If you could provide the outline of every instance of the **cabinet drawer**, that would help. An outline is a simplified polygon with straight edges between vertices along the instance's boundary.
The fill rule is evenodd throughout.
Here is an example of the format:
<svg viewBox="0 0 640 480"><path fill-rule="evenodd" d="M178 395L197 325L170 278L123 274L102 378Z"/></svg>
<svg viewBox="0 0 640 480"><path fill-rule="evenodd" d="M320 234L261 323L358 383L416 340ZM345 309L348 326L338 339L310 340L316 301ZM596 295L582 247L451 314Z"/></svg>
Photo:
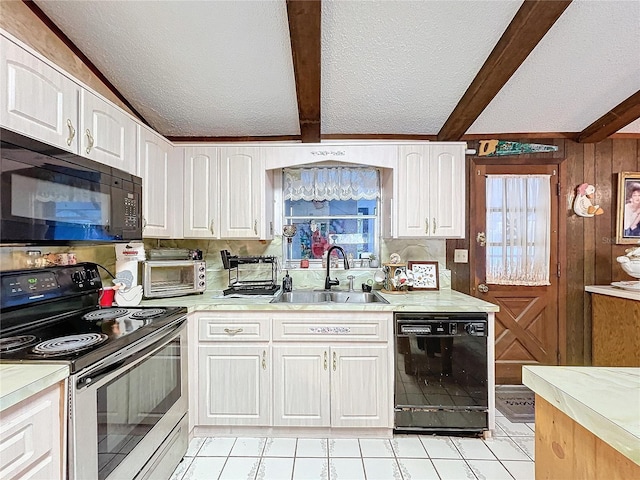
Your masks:
<svg viewBox="0 0 640 480"><path fill-rule="evenodd" d="M251 319L243 318L237 321L226 318L219 318L207 316L199 318L199 341L270 341L270 318L259 318Z"/></svg>
<svg viewBox="0 0 640 480"><path fill-rule="evenodd" d="M340 341L387 341L388 337L387 331L388 327L388 322L382 319L377 319L353 321L322 321L302 319L281 319L274 322L274 327L273 337L274 341L310 341L329 340L333 342Z"/></svg>

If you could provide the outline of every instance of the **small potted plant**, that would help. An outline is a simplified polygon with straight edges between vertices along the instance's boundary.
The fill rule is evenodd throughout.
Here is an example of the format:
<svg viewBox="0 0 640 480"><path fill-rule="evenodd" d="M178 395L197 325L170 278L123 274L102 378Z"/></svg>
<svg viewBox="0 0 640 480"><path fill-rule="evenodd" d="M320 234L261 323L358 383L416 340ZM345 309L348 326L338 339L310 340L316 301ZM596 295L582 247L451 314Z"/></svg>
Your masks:
<svg viewBox="0 0 640 480"><path fill-rule="evenodd" d="M369 257L369 266L372 268L377 268L379 267L379 263L377 258L375 254L371 254Z"/></svg>

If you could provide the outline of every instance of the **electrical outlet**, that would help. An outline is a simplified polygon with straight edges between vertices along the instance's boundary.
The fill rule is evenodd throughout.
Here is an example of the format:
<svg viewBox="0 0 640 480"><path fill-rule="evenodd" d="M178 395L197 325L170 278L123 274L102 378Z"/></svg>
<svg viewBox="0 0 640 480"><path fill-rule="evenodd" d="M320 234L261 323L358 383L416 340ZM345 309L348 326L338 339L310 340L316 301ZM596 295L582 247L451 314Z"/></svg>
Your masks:
<svg viewBox="0 0 640 480"><path fill-rule="evenodd" d="M455 249L454 252L454 263L468 263L468 250L464 249Z"/></svg>

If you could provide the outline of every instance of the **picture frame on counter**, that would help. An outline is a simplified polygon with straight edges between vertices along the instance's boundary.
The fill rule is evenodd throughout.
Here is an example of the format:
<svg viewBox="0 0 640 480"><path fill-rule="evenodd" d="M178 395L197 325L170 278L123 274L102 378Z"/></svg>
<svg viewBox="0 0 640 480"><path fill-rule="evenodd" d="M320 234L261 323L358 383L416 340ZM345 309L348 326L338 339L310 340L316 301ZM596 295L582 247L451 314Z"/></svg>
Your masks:
<svg viewBox="0 0 640 480"><path fill-rule="evenodd" d="M618 200L616 220L616 244L637 244L640 240L640 172L621 172L618 176Z"/></svg>
<svg viewBox="0 0 640 480"><path fill-rule="evenodd" d="M422 291L425 290L431 290L435 291L439 290L439 276L438 261L408 261L408 267L413 273L413 283L410 289Z"/></svg>

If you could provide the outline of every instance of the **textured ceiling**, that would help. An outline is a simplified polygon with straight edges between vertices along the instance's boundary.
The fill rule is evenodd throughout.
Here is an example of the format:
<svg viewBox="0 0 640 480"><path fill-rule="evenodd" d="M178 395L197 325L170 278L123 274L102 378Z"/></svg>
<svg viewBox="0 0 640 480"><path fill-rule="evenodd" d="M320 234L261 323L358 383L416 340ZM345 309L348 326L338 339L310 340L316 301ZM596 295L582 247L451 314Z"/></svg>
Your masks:
<svg viewBox="0 0 640 480"><path fill-rule="evenodd" d="M249 136L298 135L300 130L285 0L187 1L39 1L35 2L82 51L155 129L167 136ZM523 2L504 0L389 1L322 0L321 131L324 135L375 134L437 134ZM640 2L629 0L575 0L466 133L578 132L640 89ZM635 121L620 131L640 133L640 121Z"/></svg>

